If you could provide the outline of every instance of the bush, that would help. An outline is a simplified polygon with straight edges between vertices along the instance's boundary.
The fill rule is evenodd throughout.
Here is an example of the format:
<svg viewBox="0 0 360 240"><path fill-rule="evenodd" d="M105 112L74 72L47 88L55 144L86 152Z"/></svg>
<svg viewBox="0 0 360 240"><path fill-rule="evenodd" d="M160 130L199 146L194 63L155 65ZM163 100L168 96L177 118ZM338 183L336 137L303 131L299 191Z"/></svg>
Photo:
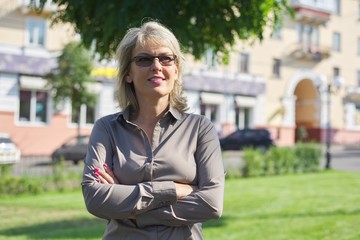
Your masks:
<svg viewBox="0 0 360 240"><path fill-rule="evenodd" d="M297 157L295 155L294 149L291 147L271 147L266 155L266 159L265 170L266 175L274 175L285 174L293 172L293 167Z"/></svg>
<svg viewBox="0 0 360 240"><path fill-rule="evenodd" d="M242 151L244 152L243 157L245 164L242 168L241 170L243 178L244 177L249 177L260 176L264 174L264 152L258 149L252 148L246 148Z"/></svg>
<svg viewBox="0 0 360 240"><path fill-rule="evenodd" d="M11 166L0 165L0 196L5 195L35 194L51 191L63 191L75 189L80 187L81 174L72 172L67 170L64 161L60 161L53 165L53 172L52 176L48 176L30 177L26 176L22 177L15 177L11 176Z"/></svg>
<svg viewBox="0 0 360 240"><path fill-rule="evenodd" d="M321 154L322 153L320 145L315 143L297 143L295 147L295 156L296 154L298 160L296 164L294 166L294 171L297 172L315 172L320 170L320 166Z"/></svg>
<svg viewBox="0 0 360 240"><path fill-rule="evenodd" d="M0 181L0 195L16 195L28 193L31 194L37 194L44 191L44 185L41 180L37 180L33 178L25 178L5 177L7 178L2 178Z"/></svg>
<svg viewBox="0 0 360 240"><path fill-rule="evenodd" d="M250 177L266 175L280 175L293 173L312 172L320 171L321 149L321 145L314 143L299 143L292 147L272 147L266 152L264 152L255 148L247 148L243 150L242 162L240 159L241 164L236 166L227 166L227 178L246 177ZM227 163L226 159L223 160Z"/></svg>

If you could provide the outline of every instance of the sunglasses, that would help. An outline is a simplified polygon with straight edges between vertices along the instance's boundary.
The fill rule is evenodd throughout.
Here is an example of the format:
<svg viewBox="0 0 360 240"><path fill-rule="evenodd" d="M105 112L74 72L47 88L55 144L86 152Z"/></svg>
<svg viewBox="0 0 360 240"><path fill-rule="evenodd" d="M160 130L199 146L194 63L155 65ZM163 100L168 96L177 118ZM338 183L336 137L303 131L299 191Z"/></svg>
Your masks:
<svg viewBox="0 0 360 240"><path fill-rule="evenodd" d="M152 65L154 61L155 58L157 58L159 62L162 66L173 66L176 61L176 55L163 55L161 56L135 56L132 60L137 66L142 67L148 67Z"/></svg>

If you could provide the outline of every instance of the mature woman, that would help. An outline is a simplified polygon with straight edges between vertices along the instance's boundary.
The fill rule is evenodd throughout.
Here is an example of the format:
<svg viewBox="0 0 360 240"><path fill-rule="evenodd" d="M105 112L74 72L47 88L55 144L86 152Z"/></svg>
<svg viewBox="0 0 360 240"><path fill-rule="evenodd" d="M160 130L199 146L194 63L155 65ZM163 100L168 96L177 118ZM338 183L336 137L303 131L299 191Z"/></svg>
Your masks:
<svg viewBox="0 0 360 240"><path fill-rule="evenodd" d="M130 28L118 47L119 75L117 85L117 95L122 112L103 117L96 122L92 131L87 153L82 184L84 198L88 211L99 218L109 219L103 239L129 239L133 240L152 239L202 239L201 222L221 217L223 207L224 171L218 137L213 124L204 116L185 113L187 107L186 100L182 94L182 85L183 55L178 41L171 31L157 22L146 22L139 28Z"/></svg>

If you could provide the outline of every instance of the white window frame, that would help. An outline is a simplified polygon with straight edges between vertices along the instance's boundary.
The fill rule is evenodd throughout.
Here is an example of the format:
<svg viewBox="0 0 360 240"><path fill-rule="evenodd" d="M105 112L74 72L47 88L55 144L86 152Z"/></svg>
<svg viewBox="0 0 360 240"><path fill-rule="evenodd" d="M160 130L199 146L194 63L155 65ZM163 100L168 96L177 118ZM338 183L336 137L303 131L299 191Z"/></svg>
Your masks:
<svg viewBox="0 0 360 240"><path fill-rule="evenodd" d="M50 99L50 95L48 91L46 91L35 89L30 89L20 88L19 91L19 99L21 96L21 91L26 91L30 92L30 115L28 120L24 120L20 119L20 102L19 100L18 114L17 121L22 124L42 125L48 124L49 123ZM41 121L37 120L36 113L37 101L36 97L37 93L41 93L39 92L45 93L47 94L46 105L46 112L45 121Z"/></svg>
<svg viewBox="0 0 360 240"><path fill-rule="evenodd" d="M248 53L240 52L238 56L238 64L239 70L238 68L239 73L249 73L250 71L250 55Z"/></svg>
<svg viewBox="0 0 360 240"><path fill-rule="evenodd" d="M272 72L274 77L276 78L280 78L281 76L281 59L275 58L273 58L273 72Z"/></svg>
<svg viewBox="0 0 360 240"><path fill-rule="evenodd" d="M41 47L45 47L46 45L46 35L47 23L45 19L38 18L32 17L30 17L26 19L26 37L25 41L27 46Z"/></svg>
<svg viewBox="0 0 360 240"><path fill-rule="evenodd" d="M96 108L94 105L94 115L93 117L94 121L92 122L87 122L87 110L88 106L86 104L82 104L80 108L79 116L80 120L80 125L83 126L93 126L94 122L95 124L96 116ZM71 124L73 125L77 125L78 123L73 121L73 111L71 111L70 120Z"/></svg>
<svg viewBox="0 0 360 240"><path fill-rule="evenodd" d="M216 53L215 54L214 50L210 49L206 51L204 55L204 59L205 65L206 67L211 69L213 68L217 68L219 64L218 63L218 59Z"/></svg>
<svg viewBox="0 0 360 240"><path fill-rule="evenodd" d="M341 36L339 32L334 32L333 35L333 40L332 38L333 42L332 45L332 50L340 52L341 50Z"/></svg>

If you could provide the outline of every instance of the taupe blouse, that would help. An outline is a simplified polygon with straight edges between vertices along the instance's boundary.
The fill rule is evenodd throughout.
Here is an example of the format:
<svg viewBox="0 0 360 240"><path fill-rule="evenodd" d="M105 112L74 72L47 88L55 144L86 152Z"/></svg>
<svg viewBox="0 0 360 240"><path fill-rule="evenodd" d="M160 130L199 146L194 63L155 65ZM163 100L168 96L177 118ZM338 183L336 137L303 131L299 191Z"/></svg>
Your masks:
<svg viewBox="0 0 360 240"><path fill-rule="evenodd" d="M168 112L160 119L155 128L152 141L149 140L143 130L129 121L129 112L127 108L122 112L106 116L98 120L93 127L86 157L82 185L84 198L88 211L99 218L108 219L108 223L102 239L144 240L165 240L202 239L201 222L221 217L223 208L224 182L225 175L221 151L217 134L213 124L204 116L193 114L182 114L171 107ZM120 184L102 184L96 181L93 170L96 166L101 168L105 162L112 169ZM196 185L198 189L186 197L177 200L174 182Z"/></svg>

